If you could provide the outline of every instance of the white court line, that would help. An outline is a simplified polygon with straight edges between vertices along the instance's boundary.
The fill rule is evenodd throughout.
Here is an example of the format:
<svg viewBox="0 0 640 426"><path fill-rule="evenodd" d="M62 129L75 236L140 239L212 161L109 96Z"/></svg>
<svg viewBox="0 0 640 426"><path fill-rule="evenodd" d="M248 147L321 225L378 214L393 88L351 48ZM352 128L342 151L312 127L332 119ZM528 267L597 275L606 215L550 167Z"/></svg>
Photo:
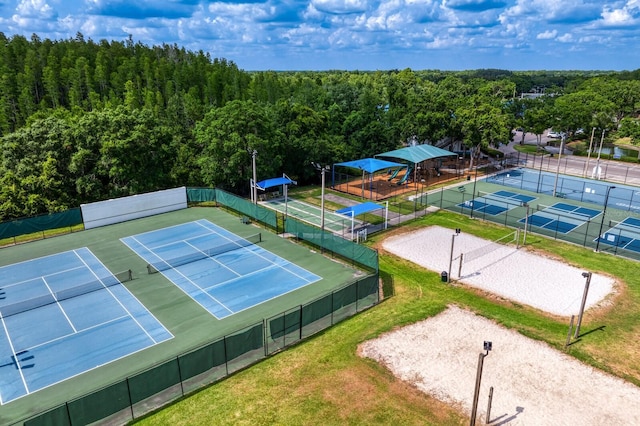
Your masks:
<svg viewBox="0 0 640 426"><path fill-rule="evenodd" d="M40 276L35 276L29 279L21 281L17 281L9 283L5 285L3 285L3 288L8 288L17 285L23 284L34 280L39 278L50 277L57 275L67 273L76 270L82 269L85 267L81 266L77 266L79 267L69 268L64 270L49 274L47 274ZM11 265L6 265L9 266L17 265L18 264L13 264ZM38 259L32 259L34 261Z"/></svg>
<svg viewBox="0 0 640 426"><path fill-rule="evenodd" d="M204 252L200 250L196 247L185 241L185 243L205 255L205 258L198 260L212 260L217 263L221 266L237 276L239 277L242 275L237 272L233 270L226 265L221 262L217 261L213 256L209 256ZM243 246L238 246L237 249L245 248ZM201 289L203 287L197 286Z"/></svg>
<svg viewBox="0 0 640 426"><path fill-rule="evenodd" d="M155 250L161 248L169 247L184 242L188 242L195 239L200 238L209 234L214 234L211 232L209 232L185 239L182 239L176 240L158 245L152 247L150 246L144 246L152 250ZM140 241L136 239L136 241L140 242ZM198 223L196 222L190 222L193 223ZM165 229L167 228L162 228Z"/></svg>
<svg viewBox="0 0 640 426"><path fill-rule="evenodd" d="M49 340L30 347L24 350L31 351L43 347L51 343L61 341L65 339L79 333L75 332L73 333L68 333ZM98 324L95 324L81 331L83 333L90 330L112 323L116 322L124 318L128 318L128 315L121 315L123 316L116 317Z"/></svg>
<svg viewBox="0 0 640 426"><path fill-rule="evenodd" d="M123 307L127 315L122 315L86 328L78 332L70 321L64 309L60 308L71 325L73 332L62 335L55 338L24 349L24 351L31 351L55 342L62 341L67 338L76 334L87 332L111 323L114 323L126 318L131 318L146 334L154 345L160 343L156 341L127 309ZM18 366L18 368L26 393L11 400L14 401L32 393L28 386L19 364L19 359L16 353L4 318L0 315L0 319L13 354L13 358ZM104 363L70 376L66 377L59 381L35 390L38 391L55 385L61 382L80 375L92 370L97 369L105 365L139 352L153 345L144 345L144 347L108 361ZM82 268L88 268L95 277L95 272L87 264L76 250L71 250L82 262L85 265L77 268L71 268L64 271L46 275L41 278L51 293L52 292L44 277L71 271ZM135 300L135 297L122 283L114 285L119 285L128 292ZM108 269L89 251L93 258L108 271ZM161 327L162 325L147 309L147 314L151 315ZM109 290L110 293L118 302L122 306L120 300ZM166 328L162 327L172 339L174 337ZM59 301L53 296L59 306ZM4 403L0 398L0 405ZM31 261L37 260L33 258Z"/></svg>
<svg viewBox="0 0 640 426"><path fill-rule="evenodd" d="M42 280L47 288L64 316L74 332L74 333L78 331L77 330L58 299L57 299L55 294L43 276Z"/></svg>
<svg viewBox="0 0 640 426"><path fill-rule="evenodd" d="M14 347L8 330L3 316L0 313L0 319L2 323L10 348L11 353L14 360L18 368L21 379L26 393L29 394L29 388L23 373L22 372L22 368L20 367L18 357ZM0 399L0 405L2 402Z"/></svg>
<svg viewBox="0 0 640 426"><path fill-rule="evenodd" d="M145 307L131 291L122 283L120 283L121 290L126 291L131 297L137 303L145 310L145 314L148 315L155 320L155 321L165 332L171 336L170 338L176 337L163 325L161 321L159 321L155 315ZM107 271L109 270L100 259L96 257L91 253L89 249L87 249L98 263ZM152 338L154 345L160 343L156 341ZM137 321L135 322L142 327ZM135 316L131 316L135 319Z"/></svg>
<svg viewBox="0 0 640 426"><path fill-rule="evenodd" d="M162 271L159 272L175 285L189 297L204 308L213 315L216 316L211 312L199 302L185 291L181 286L176 283ZM133 236L129 238L131 238L147 250L152 255L159 258L166 263L166 261L160 257L148 247L134 237ZM205 292L206 295L215 302L217 303L231 314L235 313L214 297ZM175 268L170 268L180 275L188 281L197 288L202 289L202 288L181 272ZM134 250L134 252L138 252Z"/></svg>
<svg viewBox="0 0 640 426"><path fill-rule="evenodd" d="M73 378L94 370L101 368L103 366L127 357L147 349L150 346L146 346L138 350L128 353L116 358L109 360L104 363L97 365L96 366L73 375L64 378L60 380L49 385L38 388L35 392L54 386L60 383ZM32 347L26 350L32 350L37 348L45 344L52 343L58 340L61 340L74 334L69 334ZM86 329L86 330L90 330L97 327L116 321L122 318L126 318L128 316L120 316L122 317L115 318L107 322L95 325ZM32 393L34 393L29 390L25 395L12 399L14 401Z"/></svg>
<svg viewBox="0 0 640 426"><path fill-rule="evenodd" d="M314 220L293 215L292 215L306 222L319 226L321 217L321 209L315 206L297 201L288 205L288 209L292 209L296 211L299 211L317 220L318 223ZM350 222L350 217L339 215L332 211L325 209L325 222L328 218L333 218L333 220L330 219L330 223L337 224L346 220ZM279 208L284 204L273 202L265 202L280 213L284 213L284 209ZM353 222L360 225L362 221L356 220ZM305 206L304 208L298 207L295 204ZM311 212L306 208L311 208ZM345 228L342 225L340 229Z"/></svg>
<svg viewBox="0 0 640 426"><path fill-rule="evenodd" d="M253 251L248 249L249 245L248 247L241 247L248 250L249 251L254 255L259 257L275 266L285 270L295 276L297 275L295 274L283 267L283 266L276 263L267 258L258 252ZM274 254L277 258L285 260L288 264L294 264L281 257ZM268 250L262 248L258 246L260 250L262 250L266 251ZM218 234L224 238L229 238L221 234ZM214 229L211 229L212 233L213 232L218 232ZM299 276L298 277L304 281L304 278L303 278ZM210 229L205 226L201 224L200 225L206 227L204 228ZM274 253L268 252L272 254ZM214 225L215 227L215 224L211 224Z"/></svg>
<svg viewBox="0 0 640 426"><path fill-rule="evenodd" d="M113 298L119 304L138 326L148 337L152 342L157 343L153 337L149 333L139 322L135 317L121 301L113 293L109 287L105 285L102 279L98 277L91 267L87 265L84 259L74 249L74 252L86 266L90 271L109 293ZM114 284L124 287L122 283L118 282L118 284ZM114 278L116 276L110 275Z"/></svg>

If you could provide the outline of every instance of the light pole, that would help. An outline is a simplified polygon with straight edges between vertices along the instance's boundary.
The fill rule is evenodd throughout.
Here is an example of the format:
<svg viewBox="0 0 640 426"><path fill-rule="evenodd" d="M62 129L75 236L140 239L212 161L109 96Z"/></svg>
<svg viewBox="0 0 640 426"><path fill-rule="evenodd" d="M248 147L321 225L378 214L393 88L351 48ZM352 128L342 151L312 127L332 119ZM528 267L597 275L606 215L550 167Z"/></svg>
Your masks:
<svg viewBox="0 0 640 426"><path fill-rule="evenodd" d="M447 278L447 282L448 284L451 280L451 271L453 258L454 248L455 237L459 235L461 231L460 228L455 228L455 232L452 236L451 244L450 259Z"/></svg>
<svg viewBox="0 0 640 426"><path fill-rule="evenodd" d="M478 167L476 163L474 181L472 193L471 208L470 214L470 218L473 218L474 205L475 203L474 202L476 195L476 185L477 181Z"/></svg>
<svg viewBox="0 0 640 426"><path fill-rule="evenodd" d="M253 180L252 195L253 203L257 205L257 185L256 187L257 182L256 161L257 151L252 149L251 153L252 157L252 166Z"/></svg>
<svg viewBox="0 0 640 426"><path fill-rule="evenodd" d="M603 215L602 217L599 231L596 245L595 252L598 252L599 250L600 241L602 237L602 233L604 222L605 219L607 206L610 193L611 190L617 188L614 186L609 186L607 189L605 198L604 203Z"/></svg>
<svg viewBox="0 0 640 426"><path fill-rule="evenodd" d="M585 288L584 289L583 296L579 313L578 318L577 324L574 336L574 338L578 338L580 330L582 318L585 307L587 296L592 275L592 272L582 272L582 276L586 278Z"/></svg>
<svg viewBox="0 0 640 426"><path fill-rule="evenodd" d="M526 245L526 240L528 228L528 224L530 209L530 205L526 202L522 205L527 208L526 209L525 224L524 231L523 246Z"/></svg>
<svg viewBox="0 0 640 426"><path fill-rule="evenodd" d="M490 350L492 350L492 342L488 341L484 341L484 349L487 353L480 353L479 355L474 393L472 408L470 423L470 426L475 426L477 409L483 367L484 358L488 355Z"/></svg>
<svg viewBox="0 0 640 426"><path fill-rule="evenodd" d="M325 219L325 211L324 207L325 195L324 197L325 189L325 173L329 168L329 166L323 166L319 163L311 162L315 169L321 172L321 238L322 240L324 235Z"/></svg>
<svg viewBox="0 0 640 426"><path fill-rule="evenodd" d="M563 152L564 148L566 134L564 132L561 137L561 140L560 149L558 153L557 160L557 165L554 184L553 192L552 196L556 197L557 193L557 185L559 177L559 173L561 156Z"/></svg>
<svg viewBox="0 0 640 426"><path fill-rule="evenodd" d="M602 148L605 134L605 130L603 129L600 142L597 159L596 161L596 165L593 170L592 177L593 178L597 178L599 181L601 177L600 168L600 161Z"/></svg>
<svg viewBox="0 0 640 426"><path fill-rule="evenodd" d="M588 151L588 155L585 164L583 172L583 177L586 177L587 172L591 155L594 137L596 128L594 127L593 127Z"/></svg>

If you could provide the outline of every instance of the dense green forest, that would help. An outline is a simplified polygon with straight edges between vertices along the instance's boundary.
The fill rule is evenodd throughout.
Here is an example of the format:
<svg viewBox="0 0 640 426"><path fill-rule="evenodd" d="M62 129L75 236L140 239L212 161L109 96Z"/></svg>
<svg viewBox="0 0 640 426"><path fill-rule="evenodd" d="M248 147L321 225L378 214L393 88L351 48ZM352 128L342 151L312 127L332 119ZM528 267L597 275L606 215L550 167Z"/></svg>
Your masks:
<svg viewBox="0 0 640 426"><path fill-rule="evenodd" d="M573 136L578 129L604 129L640 144L640 72L516 72L489 69L460 72L410 69L362 72L245 72L231 61L171 45L147 46L129 39L123 42L85 40L81 33L71 40L41 40L36 34L30 38L0 34L0 220L64 210L82 203L181 185L218 187L246 195L251 171L251 151L258 151L258 177L274 177L284 172L304 185L318 178L310 162L332 163L371 156L415 141L458 150L461 145L477 154L481 148L508 142L515 127L540 135L550 127ZM533 99L520 97L523 92L545 93Z"/></svg>

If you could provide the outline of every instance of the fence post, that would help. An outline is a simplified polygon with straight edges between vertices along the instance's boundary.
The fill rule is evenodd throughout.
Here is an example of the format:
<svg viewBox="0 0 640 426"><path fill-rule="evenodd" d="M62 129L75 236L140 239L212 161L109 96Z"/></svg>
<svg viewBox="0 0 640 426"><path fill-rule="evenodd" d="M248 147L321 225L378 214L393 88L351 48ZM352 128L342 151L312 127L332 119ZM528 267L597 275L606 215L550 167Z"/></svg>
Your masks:
<svg viewBox="0 0 640 426"><path fill-rule="evenodd" d="M494 388L491 385L489 392L488 404L487 409L486 422L484 423L488 424L491 423L491 418L490 416L492 403L493 393Z"/></svg>
<svg viewBox="0 0 640 426"><path fill-rule="evenodd" d="M572 315L571 318L569 328L567 335L565 344L565 348L567 348L569 346L571 338L572 328L573 330L574 319L574 315Z"/></svg>

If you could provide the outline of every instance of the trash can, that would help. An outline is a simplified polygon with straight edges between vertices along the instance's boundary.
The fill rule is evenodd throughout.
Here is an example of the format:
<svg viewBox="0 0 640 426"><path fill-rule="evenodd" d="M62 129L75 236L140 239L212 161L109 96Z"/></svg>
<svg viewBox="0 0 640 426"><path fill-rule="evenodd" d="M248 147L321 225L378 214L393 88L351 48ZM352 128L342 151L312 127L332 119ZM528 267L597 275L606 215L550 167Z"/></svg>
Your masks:
<svg viewBox="0 0 640 426"><path fill-rule="evenodd" d="M441 281L444 282L448 282L448 275L447 271L442 271L441 274Z"/></svg>

